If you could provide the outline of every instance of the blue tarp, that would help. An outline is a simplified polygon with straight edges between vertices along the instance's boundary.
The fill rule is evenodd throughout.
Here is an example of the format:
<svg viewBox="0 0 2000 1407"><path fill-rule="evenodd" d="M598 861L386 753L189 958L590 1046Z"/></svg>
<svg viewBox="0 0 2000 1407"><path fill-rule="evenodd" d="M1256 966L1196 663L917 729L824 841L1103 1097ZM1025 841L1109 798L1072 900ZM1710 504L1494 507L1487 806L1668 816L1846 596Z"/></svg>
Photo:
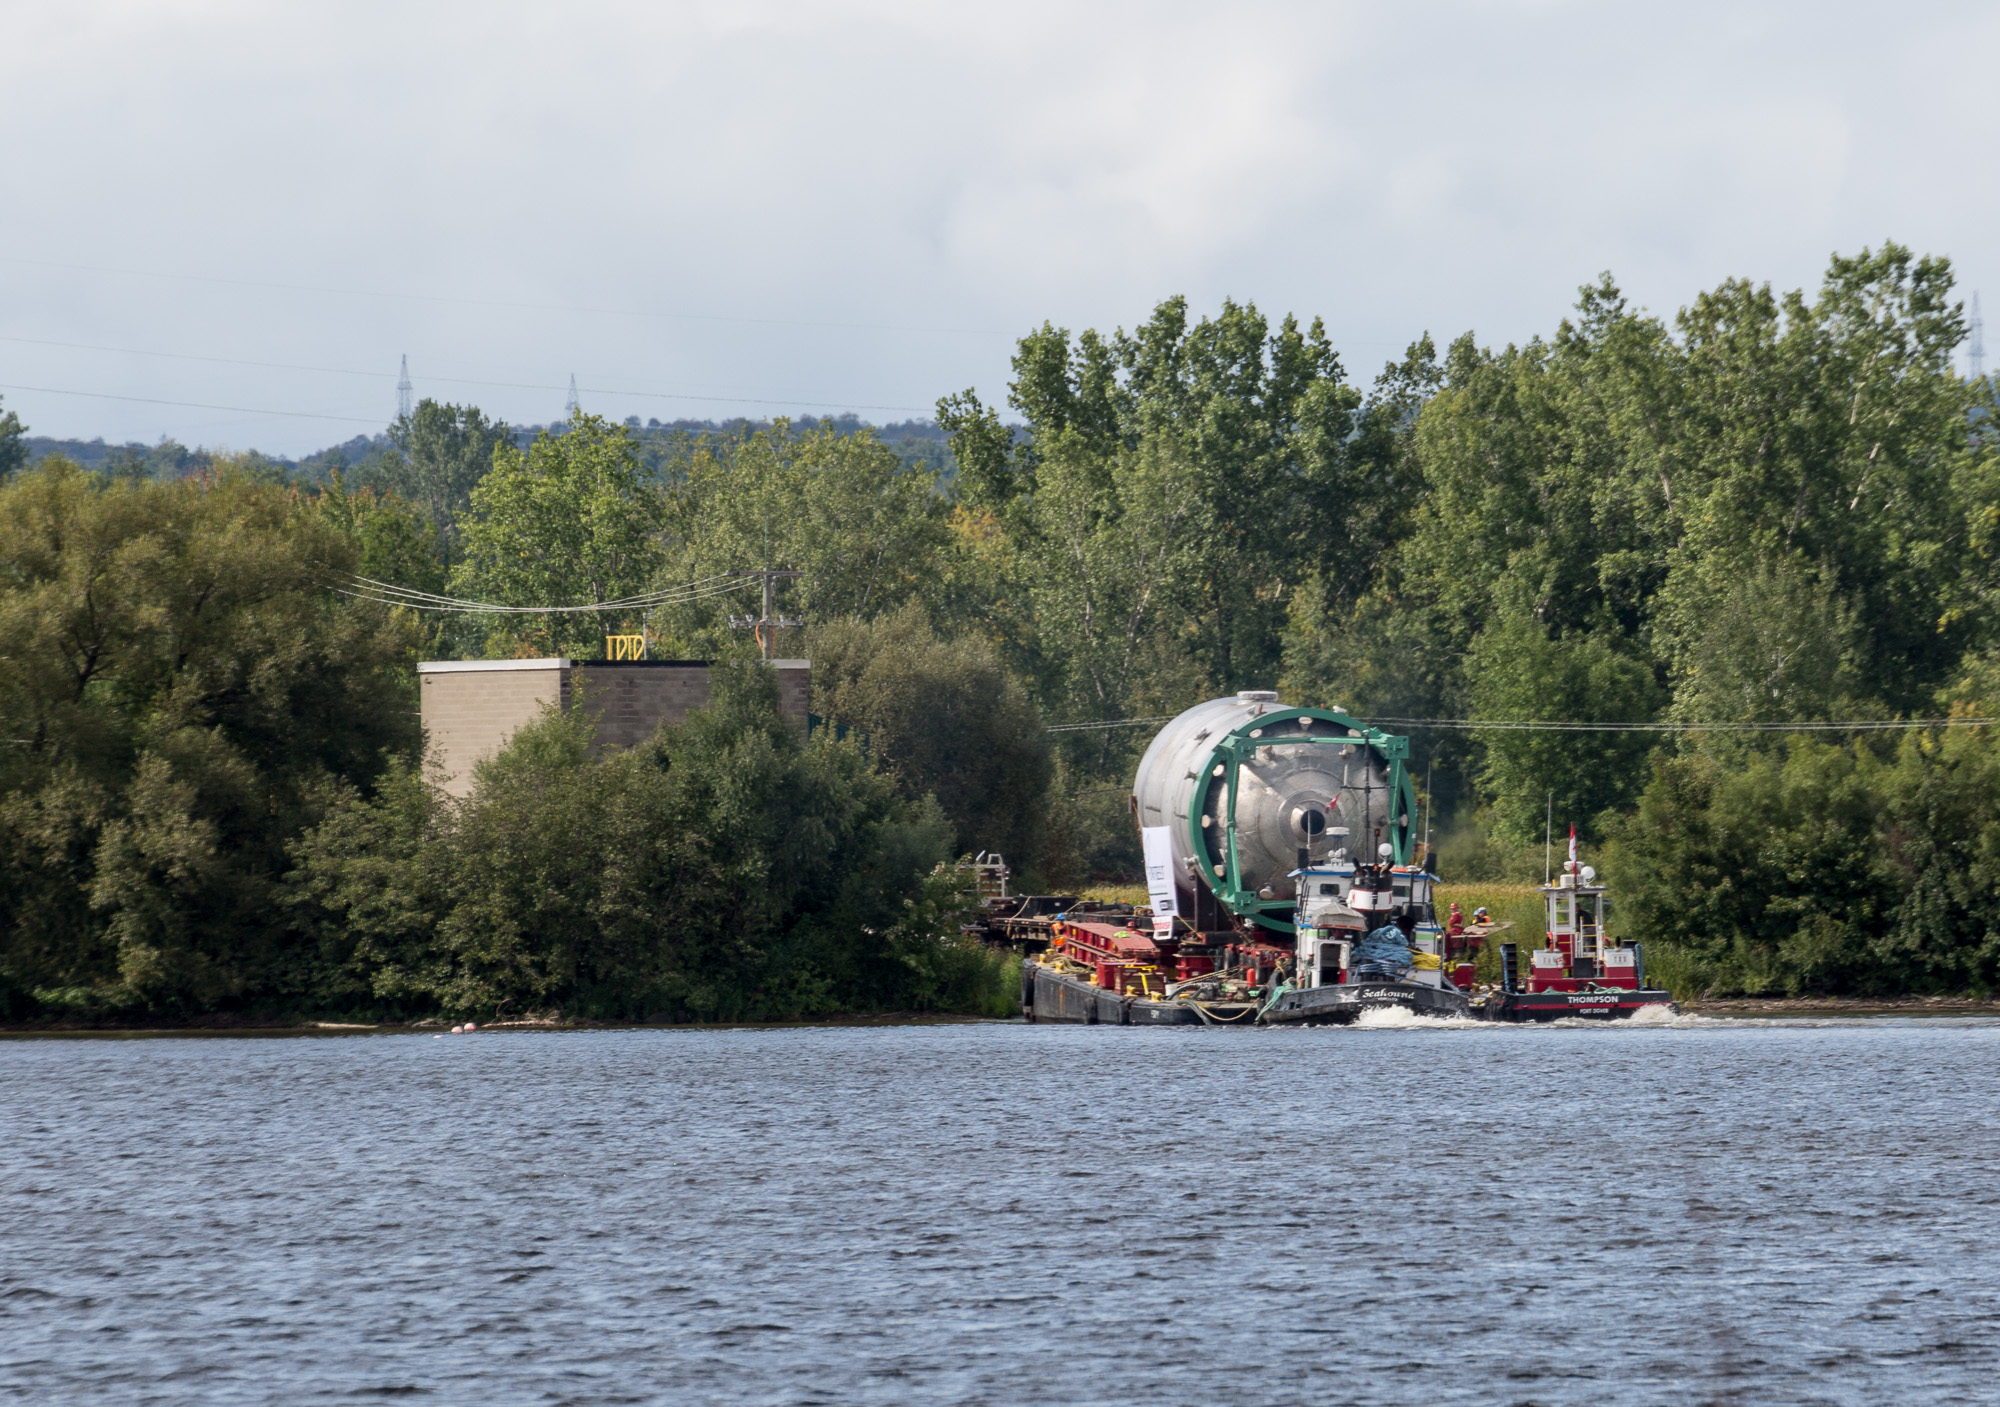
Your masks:
<svg viewBox="0 0 2000 1407"><path fill-rule="evenodd" d="M1386 924L1368 933L1350 952L1349 969L1351 973L1390 976L1400 980L1412 968L1414 953L1401 929L1392 924Z"/></svg>

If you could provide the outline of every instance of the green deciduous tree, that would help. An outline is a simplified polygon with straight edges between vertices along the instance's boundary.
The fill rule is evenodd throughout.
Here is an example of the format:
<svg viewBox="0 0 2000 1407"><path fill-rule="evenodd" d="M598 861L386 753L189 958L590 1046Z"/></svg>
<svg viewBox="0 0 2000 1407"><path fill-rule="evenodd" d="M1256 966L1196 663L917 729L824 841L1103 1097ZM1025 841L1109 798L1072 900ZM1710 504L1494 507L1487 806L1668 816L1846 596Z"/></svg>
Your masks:
<svg viewBox="0 0 2000 1407"><path fill-rule="evenodd" d="M1864 691L1905 710L1925 704L1969 643L1965 629L1941 620L1941 607L1953 604L1966 516L1953 491L1955 472L1967 449L1967 394L1951 370L1951 352L1964 334L1947 264L1891 246L1833 260L1816 301L1733 282L1698 300L1680 319L1687 361L1686 529L1662 597L1663 652L1682 674L1718 603L1781 562L1796 575L1811 575L1848 611L1869 624L1854 665L1868 680Z"/></svg>
<svg viewBox="0 0 2000 1407"><path fill-rule="evenodd" d="M418 993L456 1015L543 1010L598 1017L723 1020L794 1017L858 1008L990 1010L1003 996L1000 963L955 934L963 888L949 868L951 828L933 802L904 803L853 743L804 746L779 714L769 671L750 665L719 670L713 704L645 746L591 760L587 712L550 713L479 771L473 796L454 805L436 794L387 791L374 803L352 797L298 845L297 922L315 949L344 959L355 983L369 983L386 1003Z"/></svg>
<svg viewBox="0 0 2000 1407"><path fill-rule="evenodd" d="M459 523L471 507L472 492L492 466L496 449L513 444L512 432L504 422L488 419L478 407L443 404L425 398L390 427L389 436L403 457L391 486L403 497L419 507L435 528L441 556L448 566L458 557Z"/></svg>
<svg viewBox="0 0 2000 1407"><path fill-rule="evenodd" d="M0 484L4 484L13 474L25 466L27 453L24 441L25 429L16 412L4 411L0 416Z"/></svg>
<svg viewBox="0 0 2000 1407"><path fill-rule="evenodd" d="M865 432L845 436L826 426L799 434L783 421L732 445L699 444L671 468L666 521L671 546L662 575L668 583L703 581L725 574L775 568L801 573L779 582L774 603L779 614L813 623L874 618L919 597L943 598L949 513L933 470L909 465ZM695 653L726 651L731 634L725 618L760 614L760 587L746 583L737 591L661 612L662 629Z"/></svg>
<svg viewBox="0 0 2000 1407"><path fill-rule="evenodd" d="M1547 721L1644 722L1659 707L1659 690L1649 663L1621 652L1614 635L1581 633L1553 639L1531 615L1496 619L1474 640L1467 663L1469 698L1478 717ZM1586 835L1596 835L1604 821L1638 797L1653 739L1647 734L1500 730L1485 734L1481 781L1502 839L1515 842L1541 838L1551 806L1559 824L1577 823Z"/></svg>
<svg viewBox="0 0 2000 1407"><path fill-rule="evenodd" d="M1008 674L989 645L974 635L946 641L933 631L919 602L912 601L899 611L870 623L852 619L818 627L810 634L815 712L866 733L871 749L908 800L934 795L952 824L956 852L999 851L1025 872L1038 855L1048 801L1052 759L1041 718L1022 685Z"/></svg>
<svg viewBox="0 0 2000 1407"><path fill-rule="evenodd" d="M410 622L327 589L357 561L357 547L288 492L225 474L207 481L111 485L56 459L0 489L0 819L0 965L16 989L64 994L95 1007L197 1011L280 990L292 979L275 897L287 840L314 817L321 792L332 778L366 787L392 752L416 746Z"/></svg>
<svg viewBox="0 0 2000 1407"><path fill-rule="evenodd" d="M1650 668L1672 717L1685 722L1781 721L1923 708L1966 649L1990 638L1991 457L1967 433L1974 406L1949 362L1962 328L1946 265L1890 245L1833 261L1816 298L1732 281L1698 298L1669 323L1631 308L1608 276L1588 287L1552 339L1492 353L1461 337L1445 358L1441 385L1421 404L1411 444L1422 500L1374 589L1351 610L1293 615L1290 676L1342 692L1401 716L1460 716L1493 703L1491 668L1482 695L1471 688L1493 622L1533 619L1552 643L1601 636L1609 654ZM1514 769L1482 764L1482 747L1444 745L1445 791L1487 792Z"/></svg>
<svg viewBox="0 0 2000 1407"><path fill-rule="evenodd" d="M1378 443L1355 449L1360 395L1346 382L1323 326L1286 319L1274 328L1254 306L1225 303L1218 317L1191 322L1184 299L1169 299L1131 333L1072 335L1048 324L1020 341L1010 401L1027 419L1027 434L1013 438L969 390L939 403L969 501L998 518L1018 545L1013 567L1035 629L1030 669L1060 716L1100 718L1188 703L1203 693L1274 682L1288 607L1316 573L1350 571L1357 551L1373 552L1380 497L1362 492Z"/></svg>
<svg viewBox="0 0 2000 1407"><path fill-rule="evenodd" d="M464 554L452 573L453 590L462 596L513 606L590 606L629 598L649 586L663 558L657 539L662 507L658 494L641 469L633 439L624 426L577 411L562 435L540 435L525 452L503 444L495 452L492 469L472 492L472 517L461 525ZM608 603L603 608L564 615L498 617L488 648L504 654L601 656L604 636L637 624L638 611Z"/></svg>
<svg viewBox="0 0 2000 1407"><path fill-rule="evenodd" d="M372 580L434 593L443 593L449 580L441 557L437 527L404 501L370 487L351 489L336 469L323 490L312 499L318 515L356 545L356 572Z"/></svg>

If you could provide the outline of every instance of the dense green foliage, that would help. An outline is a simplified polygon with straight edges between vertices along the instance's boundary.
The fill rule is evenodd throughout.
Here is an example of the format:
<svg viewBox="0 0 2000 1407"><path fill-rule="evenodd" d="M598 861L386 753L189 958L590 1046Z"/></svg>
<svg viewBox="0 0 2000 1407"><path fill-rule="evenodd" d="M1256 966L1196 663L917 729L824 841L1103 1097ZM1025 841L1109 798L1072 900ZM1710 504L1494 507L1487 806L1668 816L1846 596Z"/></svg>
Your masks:
<svg viewBox="0 0 2000 1407"><path fill-rule="evenodd" d="M1812 742L1727 725L1936 716L1996 647L1994 525L2000 470L1989 438L1990 387L1960 381L1950 361L1963 332L1946 265L1893 247L1834 260L1816 299L1733 282L1699 298L1669 325L1630 308L1607 278L1589 289L1553 339L1492 353L1465 337L1452 346L1409 436L1423 491L1408 533L1354 609L1295 614L1289 682L1304 693L1336 690L1375 716L1675 723L1724 729L1676 735L1418 731L1419 751L1434 754L1442 796L1476 806L1500 842L1539 840L1546 814L1618 843L1615 873L1640 885L1629 931L1671 948L1688 990L1985 990L1993 986L1993 875L1979 837L1999 808L1983 731L1934 735L1832 734Z"/></svg>
<svg viewBox="0 0 2000 1407"><path fill-rule="evenodd" d="M1682 991L1867 994L1990 992L2000 990L2000 752L1985 729L1913 735L1882 751L1795 737L1776 748L1726 756L1701 749L1664 757L1613 851L1615 873L1626 886L1633 929L1662 942L1669 973Z"/></svg>
<svg viewBox="0 0 2000 1407"><path fill-rule="evenodd" d="M847 618L814 630L811 637L815 700L828 718L860 731L906 798L934 797L954 829L954 854L994 849L1020 863L1037 859L1044 836L1052 765L1040 716L1020 682L1008 674L989 645L974 635L941 640L914 601L897 612L868 623Z"/></svg>
<svg viewBox="0 0 2000 1407"><path fill-rule="evenodd" d="M1015 438L970 391L944 401L939 419L954 432L964 502L1007 549L987 552L1009 640L1059 718L1112 719L1173 709L1207 693L1268 684L1280 668L1287 611L1309 584L1343 602L1367 584L1377 556L1406 511L1401 459L1385 427L1408 409L1394 373L1371 405L1349 384L1319 322L1303 331L1288 317L1274 329L1255 308L1225 304L1218 318L1190 323L1184 301L1175 298L1128 336L1043 328L1023 340L1015 358L1014 404L1027 418L1029 435Z"/></svg>
<svg viewBox="0 0 2000 1407"><path fill-rule="evenodd" d="M452 576L454 586L468 598L508 605L609 603L634 595L649 584L662 556L654 537L660 516L659 495L645 479L628 432L599 418L578 413L563 436L539 436L525 452L503 444L494 453L491 468L471 492L471 517L463 527L463 556ZM599 657L604 636L622 629L629 614L614 607L569 615L495 619L505 645L521 644L536 656Z"/></svg>
<svg viewBox="0 0 2000 1407"><path fill-rule="evenodd" d="M532 435L429 401L346 478L330 460L310 494L286 493L284 466L245 458L172 490L131 469L15 475L6 562L7 717L5 951L11 991L78 991L101 1003L201 1005L257 994L365 1008L764 1015L880 1003L978 1005L993 974L950 945L941 857L995 849L1049 887L1128 872L1137 859L1124 793L1150 727L1047 727L1139 721L1247 686L1406 724L1461 879L1539 876L1544 821L1602 847L1626 927L1688 991L1988 991L2000 984L2000 779L1987 728L1784 733L1797 723L1989 716L2000 706L2000 463L1993 388L1953 374L1963 327L1947 264L1893 246L1835 259L1811 296L1730 280L1666 319L1632 307L1606 275L1548 337L1501 349L1421 338L1365 388L1352 382L1324 328L1227 302L1209 319L1170 299L1129 333L1038 328L1017 345L1008 420L968 390L938 404L948 451L913 453L850 421L676 428L581 415ZM645 631L655 658L813 657L815 709L850 735L797 750L740 689L701 720L629 753L592 758L572 719L530 730L460 805L424 789L408 730L410 652L596 657L605 634ZM269 657L181 655L177 552L247 555L229 589L258 590L283 558L297 579L222 633ZM479 614L404 622L323 589L349 572L505 604L592 606L566 617ZM118 619L151 664L76 683L88 636L44 601L85 619L111 599L144 603ZM367 694L344 742L325 732L314 689ZM1491 730L1494 721L1658 725L1706 732ZM753 640L767 568L782 626ZM92 527L33 529L44 499ZM289 720L251 726L249 697Z"/></svg>
<svg viewBox="0 0 2000 1407"><path fill-rule="evenodd" d="M492 1014L558 1010L585 1017L722 1020L785 1018L871 1008L986 1010L1005 1005L1000 965L983 949L946 935L964 898L953 870L951 828L934 801L904 802L854 743L804 746L779 718L771 675L747 663L721 672L713 705L641 747L591 760L587 712L550 713L481 770L473 797L456 804L398 770L373 801L350 790L296 846L295 904L327 996L356 1009Z"/></svg>
<svg viewBox="0 0 2000 1407"><path fill-rule="evenodd" d="M0 487L0 889L0 973L11 1003L40 988L50 1004L133 1010L198 1011L286 984L281 897L288 839L311 821L329 779L373 777L385 752L410 752L417 740L410 622L328 592L326 582L360 560L355 540L289 493L226 475L212 482L108 484L58 462Z"/></svg>
<svg viewBox="0 0 2000 1407"><path fill-rule="evenodd" d="M334 482L309 497L228 471L172 483L107 480L53 460L0 491L0 1012L113 1020L221 1012L399 1016L545 1011L612 1017L755 1018L885 1007L991 1010L1003 986L998 961L957 941L953 826L927 793L906 800L855 744L803 744L779 719L768 673L747 666L729 675L712 708L642 749L591 759L584 712L549 717L485 769L470 800L452 801L420 780L412 666L424 639L417 620L330 589L352 571L433 588L443 574L434 526L397 500Z"/></svg>
<svg viewBox="0 0 2000 1407"><path fill-rule="evenodd" d="M382 485L421 509L436 531L441 556L448 566L458 557L458 522L470 510L472 493L494 464L496 451L514 440L505 422L491 421L476 407L446 405L427 399L418 403L410 415L397 418L388 435L401 456L385 465Z"/></svg>

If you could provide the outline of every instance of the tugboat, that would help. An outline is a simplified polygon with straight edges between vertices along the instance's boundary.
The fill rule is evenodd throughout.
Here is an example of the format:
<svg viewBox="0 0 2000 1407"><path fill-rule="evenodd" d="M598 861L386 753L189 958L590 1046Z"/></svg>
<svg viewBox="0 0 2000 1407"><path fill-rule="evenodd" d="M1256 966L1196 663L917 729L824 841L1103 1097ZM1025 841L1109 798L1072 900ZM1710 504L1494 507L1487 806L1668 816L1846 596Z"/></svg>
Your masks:
<svg viewBox="0 0 2000 1407"><path fill-rule="evenodd" d="M1414 867L1390 865L1391 846L1380 845L1380 864L1358 866L1344 862L1344 852L1337 852L1333 865L1297 870L1298 892L1296 965L1288 980L1276 985L1259 1018L1268 1024L1349 1024L1367 1011L1393 1008L1431 1017L1464 1017L1470 1014L1469 998L1443 969L1443 932L1435 922L1431 901L1432 874ZM1470 985L1470 964L1456 975Z"/></svg>
<svg viewBox="0 0 2000 1407"><path fill-rule="evenodd" d="M1528 967L1522 970L1517 944L1500 944L1502 979L1499 989L1487 993L1474 1008L1474 1015L1487 1020L1513 1022L1544 1022L1566 1017L1620 1020L1648 1007L1675 1011L1669 991L1646 987L1643 951L1640 944L1616 945L1607 938L1605 921L1609 908L1607 887L1598 883L1595 868L1577 863L1575 834L1572 830L1569 855L1555 881L1540 888L1545 910L1546 934L1544 946L1530 950Z"/></svg>

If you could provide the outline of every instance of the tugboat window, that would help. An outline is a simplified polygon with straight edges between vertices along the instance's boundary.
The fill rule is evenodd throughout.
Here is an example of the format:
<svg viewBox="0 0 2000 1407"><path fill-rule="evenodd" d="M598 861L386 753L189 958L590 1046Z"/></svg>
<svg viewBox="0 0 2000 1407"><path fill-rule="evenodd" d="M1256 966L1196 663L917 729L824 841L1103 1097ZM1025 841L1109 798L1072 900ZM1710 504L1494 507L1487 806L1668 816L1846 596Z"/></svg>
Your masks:
<svg viewBox="0 0 2000 1407"><path fill-rule="evenodd" d="M1332 883L1320 883L1318 892L1322 896L1335 896L1337 893L1337 886Z"/></svg>

